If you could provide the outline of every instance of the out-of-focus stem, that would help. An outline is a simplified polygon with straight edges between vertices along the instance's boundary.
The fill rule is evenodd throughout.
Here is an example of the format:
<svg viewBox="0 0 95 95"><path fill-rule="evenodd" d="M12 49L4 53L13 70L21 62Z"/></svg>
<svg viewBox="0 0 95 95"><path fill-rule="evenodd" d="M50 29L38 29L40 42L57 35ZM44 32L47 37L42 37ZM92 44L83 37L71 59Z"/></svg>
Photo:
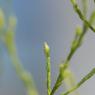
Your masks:
<svg viewBox="0 0 95 95"><path fill-rule="evenodd" d="M66 88L66 90L68 90L72 88L76 85L76 82L75 77L73 73L70 69L71 68L67 68L64 73L64 77L65 77L64 81ZM74 95L78 95L80 94L76 91L72 94Z"/></svg>
<svg viewBox="0 0 95 95"><path fill-rule="evenodd" d="M6 33L5 38L5 44L8 51L8 53L11 59L12 63L13 66L17 74L22 81L24 85L27 90L28 95L38 95L37 90L35 89L33 80L31 74L24 69L18 57L16 48L14 38L14 31L10 30L9 29Z"/></svg>
<svg viewBox="0 0 95 95"><path fill-rule="evenodd" d="M67 91L66 93L60 95L67 95L79 88L79 87L89 79L95 74L95 68L93 68L81 81L74 87Z"/></svg>

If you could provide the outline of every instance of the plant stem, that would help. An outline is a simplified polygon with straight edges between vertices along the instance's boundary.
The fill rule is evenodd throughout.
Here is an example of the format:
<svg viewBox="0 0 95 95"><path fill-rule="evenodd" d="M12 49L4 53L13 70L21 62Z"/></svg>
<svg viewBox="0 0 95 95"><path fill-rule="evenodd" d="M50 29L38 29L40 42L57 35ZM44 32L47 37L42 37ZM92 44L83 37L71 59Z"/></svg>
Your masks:
<svg viewBox="0 0 95 95"><path fill-rule="evenodd" d="M7 31L5 38L5 44L8 51L8 53L11 59L13 67L14 67L16 72L18 76L22 81L24 85L27 90L27 94L30 95L38 95L37 90L35 88L33 80L31 74L24 69L18 57L16 48L14 38L14 32L12 31Z"/></svg>
<svg viewBox="0 0 95 95"><path fill-rule="evenodd" d="M48 91L48 95L50 95L51 91L51 76L50 63L50 57L48 57L47 60L47 68L46 66L47 70L47 85Z"/></svg>
<svg viewBox="0 0 95 95"><path fill-rule="evenodd" d="M81 81L74 87L66 92L66 93L60 95L67 95L79 88L79 87L89 79L95 74L95 68L93 68Z"/></svg>
<svg viewBox="0 0 95 95"><path fill-rule="evenodd" d="M47 76L47 95L50 95L51 91L51 68L50 55L50 49L47 43L45 41L44 46L44 51L46 58L46 64Z"/></svg>
<svg viewBox="0 0 95 95"><path fill-rule="evenodd" d="M71 2L73 5L73 7L75 11L78 15L81 20L94 32L95 32L95 28L88 22L90 21L87 21L85 15L84 17L76 2L76 0L71 0Z"/></svg>
<svg viewBox="0 0 95 95"><path fill-rule="evenodd" d="M79 47L81 42L82 41L85 34L87 30L87 27L84 23L83 28L83 30L81 31L83 31L78 40L78 42L76 46L73 50L71 49L67 57L65 62L64 63L63 74L65 70L68 66L69 62L76 51ZM60 87L64 79L64 76L62 79L60 72L57 79L57 80L52 90L50 95L54 95L55 91Z"/></svg>
<svg viewBox="0 0 95 95"><path fill-rule="evenodd" d="M64 82L67 90L71 89L72 88L76 85L76 81L75 77L73 73L70 69L71 68L67 68L64 73L64 78L65 76ZM80 94L76 91L72 94L74 95L78 95Z"/></svg>
<svg viewBox="0 0 95 95"><path fill-rule="evenodd" d="M76 46L72 49L72 46L70 51L64 63L63 74L65 70L68 67L68 65L75 52L77 51L78 48L80 47L80 45L81 45L82 41L88 29L88 25L85 22L83 23L83 29L82 29L82 32L77 41L77 43ZM58 77L57 77L57 80L56 80L55 84L51 92L51 94L50 95L54 95L55 91L60 87L64 79L64 77L62 79L61 74L59 73ZM83 14L79 11L79 9L77 9L77 12L82 14L81 15ZM73 41L73 42L76 41L76 35ZM85 12L85 16L86 16L86 12ZM91 20L91 17L90 17L90 20ZM85 6L84 8L86 8ZM93 23L92 21L91 23ZM77 7L76 7L77 8ZM86 9L85 9L86 10ZM80 16L81 17L81 16ZM82 16L83 17L83 16Z"/></svg>

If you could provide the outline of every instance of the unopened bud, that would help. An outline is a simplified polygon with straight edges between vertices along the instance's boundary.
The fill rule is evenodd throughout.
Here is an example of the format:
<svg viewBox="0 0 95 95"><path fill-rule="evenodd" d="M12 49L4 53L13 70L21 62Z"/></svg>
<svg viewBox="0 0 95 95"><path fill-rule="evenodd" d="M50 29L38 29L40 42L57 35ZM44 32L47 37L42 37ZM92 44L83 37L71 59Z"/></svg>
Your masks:
<svg viewBox="0 0 95 95"><path fill-rule="evenodd" d="M50 49L46 41L44 44L44 50L45 54L47 57L50 56Z"/></svg>
<svg viewBox="0 0 95 95"><path fill-rule="evenodd" d="M64 78L64 74L67 69L68 66L68 62L66 63L63 64L63 63L59 65L61 77Z"/></svg>
<svg viewBox="0 0 95 95"><path fill-rule="evenodd" d="M80 36L82 34L82 30L81 27L78 26L76 29L76 35Z"/></svg>

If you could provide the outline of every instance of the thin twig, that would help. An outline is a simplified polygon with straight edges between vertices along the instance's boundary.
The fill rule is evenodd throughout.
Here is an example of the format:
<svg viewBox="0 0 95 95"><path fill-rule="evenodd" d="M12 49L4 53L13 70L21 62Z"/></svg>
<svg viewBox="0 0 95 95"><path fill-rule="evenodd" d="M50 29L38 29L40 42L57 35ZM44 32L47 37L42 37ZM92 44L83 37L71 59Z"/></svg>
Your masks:
<svg viewBox="0 0 95 95"><path fill-rule="evenodd" d="M44 46L44 50L46 58L46 64L47 76L47 95L50 95L51 91L51 70L50 57L50 49L47 43L45 41Z"/></svg>
<svg viewBox="0 0 95 95"><path fill-rule="evenodd" d="M76 2L76 0L71 0L71 2L73 5L73 7L75 11L78 15L81 20L94 32L95 32L95 28L89 23L90 22L86 20L86 19L83 15Z"/></svg>
<svg viewBox="0 0 95 95"><path fill-rule="evenodd" d="M66 92L66 93L60 95L67 95L79 88L79 87L89 79L95 74L95 68L93 68L81 81L74 87Z"/></svg>

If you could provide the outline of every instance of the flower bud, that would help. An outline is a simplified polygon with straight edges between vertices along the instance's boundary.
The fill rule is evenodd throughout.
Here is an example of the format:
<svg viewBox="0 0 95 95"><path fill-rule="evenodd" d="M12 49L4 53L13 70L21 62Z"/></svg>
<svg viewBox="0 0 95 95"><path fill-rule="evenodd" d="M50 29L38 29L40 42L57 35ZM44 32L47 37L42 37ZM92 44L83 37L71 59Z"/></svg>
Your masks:
<svg viewBox="0 0 95 95"><path fill-rule="evenodd" d="M82 34L82 30L81 27L78 26L76 29L76 35L79 36Z"/></svg>
<svg viewBox="0 0 95 95"><path fill-rule="evenodd" d="M60 64L59 66L60 70L61 78L64 78L64 72L66 76L66 73L65 73L67 69L66 68L68 67L68 63L64 64Z"/></svg>
<svg viewBox="0 0 95 95"><path fill-rule="evenodd" d="M44 44L44 51L46 56L49 57L50 55L50 49L46 41Z"/></svg>

